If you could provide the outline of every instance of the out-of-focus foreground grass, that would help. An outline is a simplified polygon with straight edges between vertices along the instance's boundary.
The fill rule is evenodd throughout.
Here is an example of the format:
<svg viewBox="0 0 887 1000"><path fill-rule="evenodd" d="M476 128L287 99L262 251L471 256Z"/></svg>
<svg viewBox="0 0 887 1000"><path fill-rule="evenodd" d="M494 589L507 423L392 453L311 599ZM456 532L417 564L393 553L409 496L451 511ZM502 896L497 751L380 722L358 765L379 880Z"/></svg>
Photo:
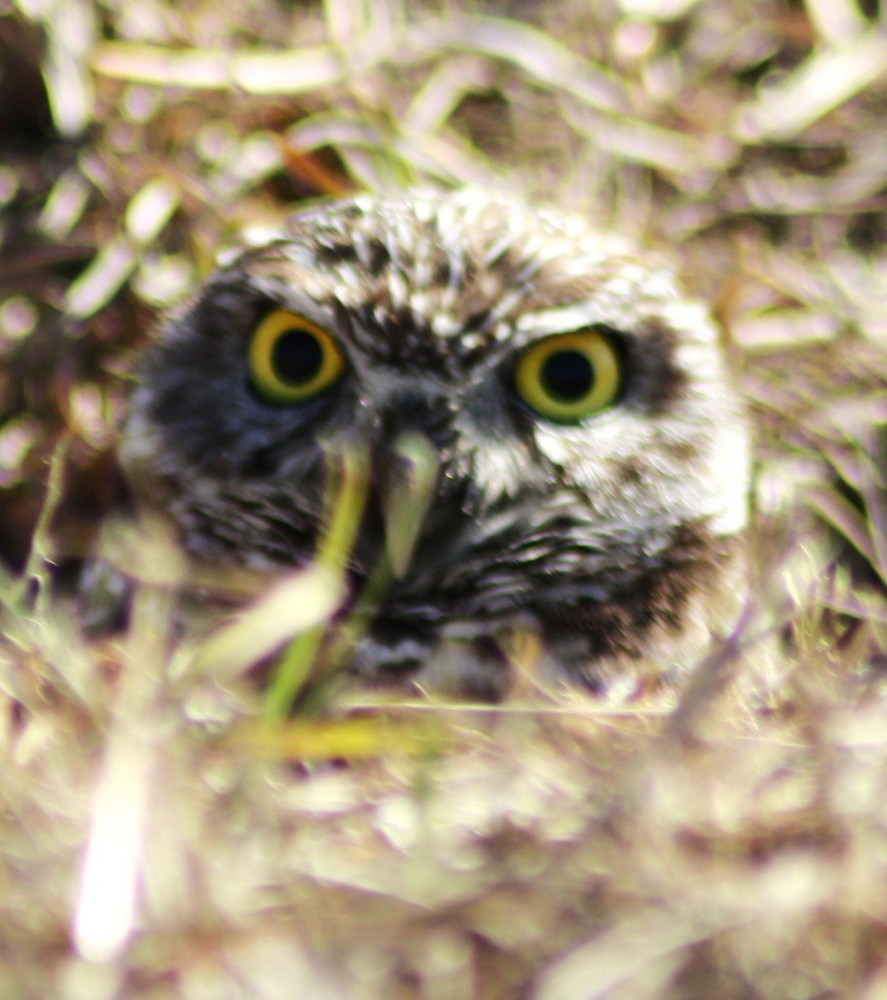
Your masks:
<svg viewBox="0 0 887 1000"><path fill-rule="evenodd" d="M884 691L887 561L884 445L887 314L887 14L876 0L606 0L459 4L214 2L193 0L0 0L0 550L6 568L0 578L0 996L12 998L497 998L501 999L887 997L887 702ZM749 603L783 656L769 684L710 685L670 715L661 705L613 709L567 694L491 707L328 701L319 695L286 726L244 678L253 661L296 635L295 686L306 641L337 603L337 582L319 564L285 581L251 612L201 640L180 637L183 590L215 585L188 579L173 545L151 526L117 521L113 451L137 357L156 313L186 295L222 250L276 225L298 202L353 190L415 184L494 186L582 213L673 259L693 290L713 303L756 425L760 567ZM100 550L128 571L134 590L128 626L108 636L70 584L84 555Z"/></svg>

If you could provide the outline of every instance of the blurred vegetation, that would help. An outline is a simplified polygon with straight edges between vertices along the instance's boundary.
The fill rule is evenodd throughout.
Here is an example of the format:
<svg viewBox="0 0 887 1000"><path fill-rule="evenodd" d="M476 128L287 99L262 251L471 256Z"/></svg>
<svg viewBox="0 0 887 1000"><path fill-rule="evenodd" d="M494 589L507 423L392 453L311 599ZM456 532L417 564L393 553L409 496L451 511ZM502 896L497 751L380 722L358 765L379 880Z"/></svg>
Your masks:
<svg viewBox="0 0 887 1000"><path fill-rule="evenodd" d="M887 806L885 423L887 419L887 12L877 0L504 0L500 3L231 0L0 0L0 600L4 630L0 652L0 996L14 998L535 998L539 999L887 997ZM176 607L183 571L165 538L106 523L120 496L113 452L138 356L158 313L186 295L221 252L281 223L295 207L319 196L416 184L497 186L580 213L672 259L696 293L713 303L756 425L760 627L777 629L783 655L777 677L689 693L672 716L662 704L608 708L569 694L494 709L440 704L322 703L284 727L255 727L262 701L242 678L258 656L325 620L337 591L315 566L198 646L178 636ZM95 637L76 601L52 588L97 545L136 579L131 620L121 635ZM280 624L281 601L303 613Z"/></svg>

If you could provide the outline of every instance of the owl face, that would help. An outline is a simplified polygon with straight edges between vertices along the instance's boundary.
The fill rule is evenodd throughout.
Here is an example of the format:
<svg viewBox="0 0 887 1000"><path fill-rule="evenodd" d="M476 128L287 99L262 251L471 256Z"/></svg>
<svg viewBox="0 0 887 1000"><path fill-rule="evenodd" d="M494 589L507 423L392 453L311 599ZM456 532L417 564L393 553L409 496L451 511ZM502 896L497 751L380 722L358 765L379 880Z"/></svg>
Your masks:
<svg viewBox="0 0 887 1000"><path fill-rule="evenodd" d="M185 547L200 558L273 571L306 564L316 553L335 456L359 454L366 476L366 504L347 570L355 591L384 558L394 570L373 622L354 653L353 670L372 676L445 675L464 690L498 693L506 682L509 635L538 636L541 661L598 689L630 675L651 655L668 668L688 659L736 586L729 573L746 520L747 434L725 372L715 330L702 308L683 299L670 275L574 219L465 191L357 198L299 214L281 238L242 253L216 271L183 311L171 318L146 359L124 446L124 457L141 487L177 521Z"/></svg>

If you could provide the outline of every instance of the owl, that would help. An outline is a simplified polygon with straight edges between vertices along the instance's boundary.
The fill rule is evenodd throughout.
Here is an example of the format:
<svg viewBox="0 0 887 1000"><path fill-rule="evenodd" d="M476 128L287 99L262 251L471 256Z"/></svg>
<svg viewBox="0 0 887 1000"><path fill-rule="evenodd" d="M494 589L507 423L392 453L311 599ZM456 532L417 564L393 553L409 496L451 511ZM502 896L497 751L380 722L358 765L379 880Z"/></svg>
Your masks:
<svg viewBox="0 0 887 1000"><path fill-rule="evenodd" d="M741 594L749 467L747 428L720 349L718 331L702 306L684 298L669 270L571 216L470 189L446 193L422 190L390 195L362 195L302 212L277 236L228 258L167 322L145 359L122 451L139 495L169 514L187 551L202 563L246 566L271 576L312 562L328 522L330 483L344 455L359 456L364 488L356 537L344 560L349 594L342 617L383 565L385 582L347 658L347 672L368 682L446 687L477 698L500 698L524 668L616 697L627 695L653 674L673 676L697 663L714 631L727 627Z"/></svg>

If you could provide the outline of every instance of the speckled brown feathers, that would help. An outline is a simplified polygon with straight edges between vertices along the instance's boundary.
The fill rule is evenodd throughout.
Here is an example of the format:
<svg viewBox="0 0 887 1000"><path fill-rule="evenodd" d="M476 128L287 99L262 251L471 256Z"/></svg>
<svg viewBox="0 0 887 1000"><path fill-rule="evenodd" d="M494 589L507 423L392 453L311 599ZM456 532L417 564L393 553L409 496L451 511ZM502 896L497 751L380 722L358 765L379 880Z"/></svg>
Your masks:
<svg viewBox="0 0 887 1000"><path fill-rule="evenodd" d="M735 606L738 540L745 529L748 464L746 431L723 367L715 330L702 307L684 300L668 273L574 219L465 191L358 198L299 214L281 238L242 253L217 271L167 327L147 357L123 452L145 493L170 510L188 550L204 560L240 562L271 572L311 560L321 524L329 455L346 446L364 453L371 469L367 512L348 568L356 590L385 551L386 509L397 476L399 443L412 434L430 443L436 466L434 484L408 568L389 587L350 663L357 673L437 679L486 696L505 688L515 633L536 635L543 667L600 688L627 690L639 670L685 668L701 654L712 627L721 627ZM591 329L602 330L618 351L623 379L616 404L580 422L553 422L532 411L514 390L515 359L543 337ZM263 315L276 308L290 310L331 333L345 357L345 373L328 391L288 407L266 402L251 387L246 361L250 334Z"/></svg>

